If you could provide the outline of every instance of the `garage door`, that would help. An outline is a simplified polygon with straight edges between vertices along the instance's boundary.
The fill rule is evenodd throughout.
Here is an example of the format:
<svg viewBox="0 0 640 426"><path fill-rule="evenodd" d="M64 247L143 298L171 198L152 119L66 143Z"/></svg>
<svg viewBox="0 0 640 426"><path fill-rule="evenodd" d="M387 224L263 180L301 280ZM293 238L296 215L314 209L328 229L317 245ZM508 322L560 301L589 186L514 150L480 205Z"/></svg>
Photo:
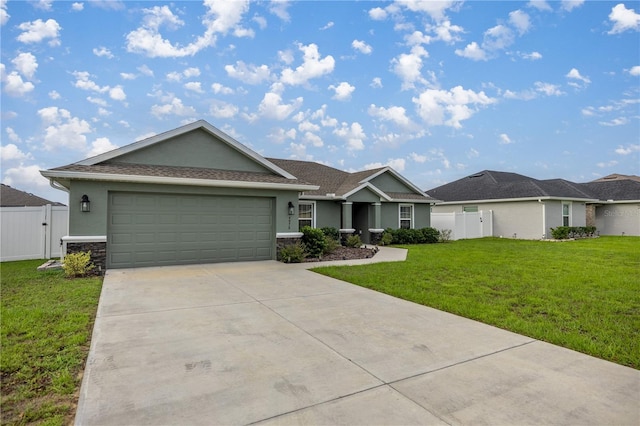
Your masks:
<svg viewBox="0 0 640 426"><path fill-rule="evenodd" d="M130 193L117 192L109 194L109 219L107 245L107 268L120 268L184 264L262 260L272 259L275 247L274 236L273 199L269 198Z"/></svg>

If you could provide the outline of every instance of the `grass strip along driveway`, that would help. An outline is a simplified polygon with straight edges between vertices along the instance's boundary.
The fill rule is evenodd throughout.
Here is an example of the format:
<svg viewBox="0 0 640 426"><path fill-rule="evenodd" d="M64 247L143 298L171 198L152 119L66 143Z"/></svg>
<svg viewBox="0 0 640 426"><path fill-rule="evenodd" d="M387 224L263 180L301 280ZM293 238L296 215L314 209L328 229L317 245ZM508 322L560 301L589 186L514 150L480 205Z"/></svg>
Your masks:
<svg viewBox="0 0 640 426"><path fill-rule="evenodd" d="M394 296L489 324L524 335L640 370L640 237L601 237L595 239L561 242L530 241L492 238L456 241L444 244L404 246L410 250L406 262L356 266L315 268L316 272Z"/></svg>
<svg viewBox="0 0 640 426"><path fill-rule="evenodd" d="M0 364L1 370L1 402L2 424L36 424L59 425L73 423L82 373L89 348L90 338L102 284L102 278L66 279L62 270L36 271L43 260L2 263L1 311L2 319L1 335L2 353Z"/></svg>

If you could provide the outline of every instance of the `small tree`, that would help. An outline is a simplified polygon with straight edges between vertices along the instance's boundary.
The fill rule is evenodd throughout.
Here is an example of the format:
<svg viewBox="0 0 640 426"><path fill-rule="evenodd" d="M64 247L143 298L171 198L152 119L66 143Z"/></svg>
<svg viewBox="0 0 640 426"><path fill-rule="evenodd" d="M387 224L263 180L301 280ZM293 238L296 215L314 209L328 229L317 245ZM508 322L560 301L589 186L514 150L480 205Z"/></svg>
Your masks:
<svg viewBox="0 0 640 426"><path fill-rule="evenodd" d="M320 258L324 252L326 248L325 234L323 233L321 229L314 228L306 226L301 229L301 231L303 234L302 241L305 247L307 253L309 257Z"/></svg>
<svg viewBox="0 0 640 426"><path fill-rule="evenodd" d="M70 278L87 275L95 266L90 262L90 258L91 252L90 251L86 252L80 252L68 254L64 257L63 269L66 276Z"/></svg>

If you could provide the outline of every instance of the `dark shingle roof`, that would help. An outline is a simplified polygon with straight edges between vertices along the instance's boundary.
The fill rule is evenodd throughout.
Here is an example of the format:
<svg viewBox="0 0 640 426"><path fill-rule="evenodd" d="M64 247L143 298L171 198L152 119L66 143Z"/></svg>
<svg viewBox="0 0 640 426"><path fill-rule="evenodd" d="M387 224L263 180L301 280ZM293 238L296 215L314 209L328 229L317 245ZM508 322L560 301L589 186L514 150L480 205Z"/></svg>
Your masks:
<svg viewBox="0 0 640 426"><path fill-rule="evenodd" d="M427 191L430 196L445 201L486 200L521 198L548 197L581 198L590 199L595 198L577 184L562 179L540 180L514 173L486 170Z"/></svg>
<svg viewBox="0 0 640 426"><path fill-rule="evenodd" d="M604 201L610 200L614 200L618 201L623 200L640 200L640 180L622 179L616 179L609 181L597 181L580 184L583 187L597 198Z"/></svg>
<svg viewBox="0 0 640 426"><path fill-rule="evenodd" d="M1 183L0 202L0 207L12 207L43 206L49 204L56 206L64 206L64 204L57 202L53 202L48 200L26 192L18 190L7 185Z"/></svg>
<svg viewBox="0 0 640 426"><path fill-rule="evenodd" d="M195 179L218 180L250 182L265 183L292 184L305 184L305 182L267 173L233 171L190 167L164 166L125 163L108 162L92 165L80 165L76 163L52 169L52 171L61 171L105 174L162 177Z"/></svg>

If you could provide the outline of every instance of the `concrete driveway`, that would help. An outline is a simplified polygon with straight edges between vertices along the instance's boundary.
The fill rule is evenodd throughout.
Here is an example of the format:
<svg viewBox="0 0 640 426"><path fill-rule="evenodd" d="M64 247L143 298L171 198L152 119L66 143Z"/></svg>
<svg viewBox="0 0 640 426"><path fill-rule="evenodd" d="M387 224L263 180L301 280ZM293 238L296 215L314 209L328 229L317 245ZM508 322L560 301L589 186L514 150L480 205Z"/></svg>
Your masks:
<svg viewBox="0 0 640 426"><path fill-rule="evenodd" d="M443 312L401 300L307 271L304 265L286 265L271 261L119 270L108 270L104 283L75 423L84 425L289 424L407 425L414 424L593 424L640 425L640 372Z"/></svg>

